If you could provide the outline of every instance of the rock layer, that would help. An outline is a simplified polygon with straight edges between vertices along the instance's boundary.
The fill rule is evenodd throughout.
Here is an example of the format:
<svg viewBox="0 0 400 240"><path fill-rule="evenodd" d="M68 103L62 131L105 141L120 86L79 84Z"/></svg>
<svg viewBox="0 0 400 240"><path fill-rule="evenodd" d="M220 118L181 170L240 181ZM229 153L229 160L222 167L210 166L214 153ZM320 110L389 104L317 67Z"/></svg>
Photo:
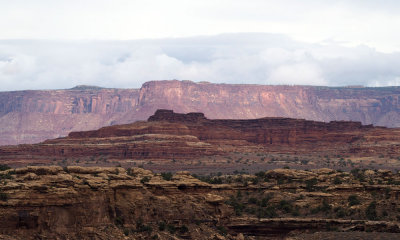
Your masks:
<svg viewBox="0 0 400 240"><path fill-rule="evenodd" d="M0 92L0 145L38 142L51 138L65 136L72 131L92 130L104 126L129 123L138 120L145 120L157 109L164 108L184 113L193 112L203 112L208 118L217 119L249 119L265 117L289 117L328 122L338 120L359 121L365 124L371 124L390 127L400 127L400 87L370 88L355 88L345 87L337 88L302 86L279 86L196 83L189 81L154 81L145 83L140 89L104 89L89 87L80 87L68 90L26 91Z"/></svg>
<svg viewBox="0 0 400 240"><path fill-rule="evenodd" d="M201 239L237 240L242 239L285 239L289 235L297 236L301 233L310 234L314 232L329 231L328 236L340 232L345 240L359 232L367 232L377 240L391 232L392 239L397 239L400 235L400 224L395 219L398 213L400 189L398 185L400 174L386 171L367 172L363 171L348 173L325 169L302 171L283 169L261 172L256 175L224 175L208 179L204 182L192 176L187 172L181 172L168 176L137 168L125 169L116 167L104 168L94 167L88 168L73 166L66 167L50 166L48 167L27 167L0 171L0 218L3 222L0 226L0 239ZM221 184L209 184L217 179Z"/></svg>
<svg viewBox="0 0 400 240"><path fill-rule="evenodd" d="M207 157L209 162L214 157L227 157L224 162L220 162L222 168L230 163L228 159L232 153L253 153L259 155L269 153L291 154L297 157L304 155L318 155L318 161L324 161L320 155L341 155L349 157L372 157L386 159L385 166L389 166L387 159L394 159L400 156L400 129L393 129L368 125L363 125L359 122L341 121L333 121L328 123L286 118L266 118L242 120L209 120L201 113L193 113L183 114L175 113L171 110L158 110L147 122L141 121L130 124L110 126L91 131L77 132L71 132L68 137L49 140L37 144L0 147L0 162L18 166L29 164L37 164L51 161L60 163L61 160L81 158L91 158L86 162L92 164L99 163L95 158L104 156L117 162L142 161L142 163L151 164L155 161L168 166L168 162L179 160L183 169L196 160ZM393 164L392 167L399 165Z"/></svg>

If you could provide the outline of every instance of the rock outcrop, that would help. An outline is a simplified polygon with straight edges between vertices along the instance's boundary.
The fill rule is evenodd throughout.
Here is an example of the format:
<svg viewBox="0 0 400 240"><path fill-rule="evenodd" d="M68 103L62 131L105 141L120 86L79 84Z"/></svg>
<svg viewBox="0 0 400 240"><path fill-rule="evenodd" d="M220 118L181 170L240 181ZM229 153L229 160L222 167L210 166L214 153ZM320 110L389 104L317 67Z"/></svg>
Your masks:
<svg viewBox="0 0 400 240"><path fill-rule="evenodd" d="M369 158L368 163L374 161L381 166L396 168L400 163L396 160L400 155L400 129L393 129L368 125L363 125L359 122L341 121L333 121L328 123L288 118L266 118L242 120L210 120L201 113L193 113L183 114L175 113L171 110L158 110L147 122L141 121L130 124L109 126L96 130L80 132L71 132L68 137L49 140L37 144L0 147L0 161L14 166L23 166L27 164L56 163L65 165L67 161L74 161L79 164L93 164L102 165L108 161L99 162L99 158L107 158L110 163L126 164L130 163L147 164L153 169L158 165L164 165L174 171L190 168L194 161L201 161L212 168L218 164L223 168L230 165L234 165L233 158L245 153L247 160L246 165L250 164L250 160L264 163L267 156L272 161L276 161L277 154L294 157L288 161L298 165L304 164L299 157L314 158L320 165L331 161L320 156L339 158L334 163L341 164L349 164L351 157L362 163L363 158ZM234 163L239 163L244 156ZM344 161L343 156L349 158ZM172 166L177 162L178 166ZM389 160L394 163L389 164Z"/></svg>
<svg viewBox="0 0 400 240"><path fill-rule="evenodd" d="M156 174L144 169L112 167L107 168L70 166L66 167L49 166L47 167L27 167L0 171L0 218L3 222L0 226L0 239L200 239L242 240L259 239L282 239L286 237L317 232L332 236L339 232L344 239L367 232L378 239L391 233L392 239L400 238L399 210L400 174L383 171L374 171L374 177L370 178L365 171L340 172L330 169L303 171L287 169L259 172L255 175L226 175L197 179L188 172L178 172L174 174Z"/></svg>
<svg viewBox="0 0 400 240"><path fill-rule="evenodd" d="M93 87L83 86L67 90L26 91L0 92L0 145L38 142L48 139L65 136L72 131L81 131L97 129L103 126L128 123L138 120L145 120L158 109L162 108L184 113L193 112L203 112L207 118L218 119L250 119L266 117L282 117L299 118L325 122L341 120L350 121L358 121L364 124L371 124L390 127L400 127L400 87L370 88L350 88L342 87L336 88L304 86L278 86L196 83L189 81L153 81L145 83L140 89L104 89Z"/></svg>

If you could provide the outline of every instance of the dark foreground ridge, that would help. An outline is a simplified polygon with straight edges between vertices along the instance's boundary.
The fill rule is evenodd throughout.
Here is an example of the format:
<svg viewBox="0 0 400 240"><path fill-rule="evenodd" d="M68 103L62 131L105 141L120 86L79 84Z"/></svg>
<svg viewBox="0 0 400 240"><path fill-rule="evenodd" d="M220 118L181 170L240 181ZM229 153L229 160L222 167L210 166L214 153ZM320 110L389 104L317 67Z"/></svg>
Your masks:
<svg viewBox="0 0 400 240"><path fill-rule="evenodd" d="M168 173L156 174L144 169L112 167L107 168L70 166L65 167L52 166L48 167L27 167L0 171L0 239L159 239L163 240L176 239L207 239L229 240L286 239L373 239L400 239L399 213L400 175L389 171L354 170L350 172L341 172L328 169L319 169L308 171L285 169L278 169L258 172L254 175L245 174L210 176L194 176L187 172Z"/></svg>

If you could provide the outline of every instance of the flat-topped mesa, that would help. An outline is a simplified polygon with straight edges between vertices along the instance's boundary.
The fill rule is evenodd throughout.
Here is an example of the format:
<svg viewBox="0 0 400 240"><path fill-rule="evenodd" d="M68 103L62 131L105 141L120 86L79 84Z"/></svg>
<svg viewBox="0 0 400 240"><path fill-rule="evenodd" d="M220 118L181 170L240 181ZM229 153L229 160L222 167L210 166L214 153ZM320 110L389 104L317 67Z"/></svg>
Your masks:
<svg viewBox="0 0 400 240"><path fill-rule="evenodd" d="M196 136L201 140L210 141L228 140L232 141L239 140L243 140L252 143L267 145L276 144L281 145L328 144L326 143L344 144L356 141L362 137L362 133L375 128L371 125L364 125L360 122L346 121L331 121L330 123L300 119L269 117L254 119L244 119L240 120L234 119L208 119L201 113L191 113L185 114L175 113L171 110L162 110L157 110L155 114L149 118L149 122L168 122L172 124L182 124L186 126L188 130L188 134Z"/></svg>
<svg viewBox="0 0 400 240"><path fill-rule="evenodd" d="M0 145L5 145L27 143L37 143L49 139L66 136L72 131L81 131L94 130L104 126L117 125L146 120L158 109L172 109L176 112L201 112L210 119L255 119L265 117L285 117L297 119L306 119L324 122L339 120L360 121L364 124L373 124L378 126L395 127L400 127L400 87L366 88L341 87L283 86L199 83L173 80L174 81L155 81L144 83L140 89L125 89L101 88L94 86L78 86L71 89L61 90L43 90L0 92ZM202 118L199 113L179 116L188 120L198 120ZM167 117L166 112L160 112L159 119ZM169 117L178 117L170 113Z"/></svg>
<svg viewBox="0 0 400 240"><path fill-rule="evenodd" d="M154 121L158 121L179 122L198 122L203 120L207 120L203 113L197 112L193 112L185 114L175 113L171 110L163 109L158 109L155 113L155 114L149 117L148 121L152 122Z"/></svg>
<svg viewBox="0 0 400 240"><path fill-rule="evenodd" d="M36 159L69 158L77 158L97 156L106 156L115 160L141 160L150 159L156 161L198 159L205 157L229 155L233 152L297 153L306 154L317 151L324 154L347 154L357 156L385 156L396 157L400 156L400 129L389 129L367 125L363 125L359 122L343 121L322 122L300 119L267 117L265 118L236 120L232 119L208 119L201 113L191 113L185 114L175 113L171 110L158 110L146 121L138 121L130 124L107 126L94 131L78 132L71 132L68 137L48 140L40 144L0 147L0 162L12 161L16 158L32 160L34 155Z"/></svg>
<svg viewBox="0 0 400 240"><path fill-rule="evenodd" d="M349 130L364 129L368 129L373 128L375 127L371 124L367 125L363 125L361 122L349 121L331 121L328 123L328 127L329 129L338 130Z"/></svg>
<svg viewBox="0 0 400 240"><path fill-rule="evenodd" d="M187 113L189 114L176 113L171 110L159 109L149 118L147 122L111 126L92 131L76 132L72 132L67 136L70 138L103 138L140 135L145 134L193 135L202 140L243 140L254 143L263 144L302 144L312 142L330 142L347 143L360 138L359 132L375 128L371 125L362 125L361 122L343 121L333 121L328 123L301 119L265 117L267 118L237 120L229 119L207 119L203 113ZM343 132L351 133L353 134L342 134Z"/></svg>
<svg viewBox="0 0 400 240"><path fill-rule="evenodd" d="M193 124L198 123L209 123L206 125L223 125L223 126L246 129L253 128L270 128L283 127L287 129L292 128L307 130L309 129L314 130L341 131L348 131L360 129L366 129L373 128L373 125L364 125L360 122L356 121L331 121L328 123L310 120L289 118L269 117L254 119L207 119L204 114L199 112L193 112L185 114L181 113L176 113L172 110L164 109L158 109L154 114L148 118L149 122L167 121L173 123L189 123Z"/></svg>

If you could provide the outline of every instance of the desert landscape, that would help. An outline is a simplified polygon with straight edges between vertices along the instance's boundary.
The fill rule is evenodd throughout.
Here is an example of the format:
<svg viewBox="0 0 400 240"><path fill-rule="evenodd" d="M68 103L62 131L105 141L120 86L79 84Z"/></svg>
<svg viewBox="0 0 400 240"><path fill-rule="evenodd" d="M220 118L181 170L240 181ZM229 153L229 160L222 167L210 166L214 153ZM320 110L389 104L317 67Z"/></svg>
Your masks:
<svg viewBox="0 0 400 240"><path fill-rule="evenodd" d="M258 172L254 175L244 174L208 176L191 175L188 171L156 174L150 171L139 168L104 167L56 166L47 167L26 167L1 171L0 204L0 215L3 220L0 230L0 238L5 239L259 239L394 239L400 237L399 213L400 175L387 170L363 170L357 169L347 172L324 169L306 170L278 169Z"/></svg>
<svg viewBox="0 0 400 240"><path fill-rule="evenodd" d="M159 109L145 121L139 121L129 124L115 125L89 131L72 132L67 136L38 143L0 147L0 160L2 168L0 190L1 218L6 220L0 229L3 239L57 239L300 239L392 239L400 236L399 212L400 176L400 130L396 128L377 127L359 122L343 121L320 122L300 119L269 117L254 119L207 119L203 113L176 113L171 110Z"/></svg>
<svg viewBox="0 0 400 240"><path fill-rule="evenodd" d="M350 170L354 168L388 169L393 170L400 168L400 129L363 125L359 122L343 121L332 121L328 123L298 119L282 118L268 118L240 120L209 120L201 113L180 114L169 110L158 110L146 121L140 121L130 124L109 126L90 131L72 132L66 137L49 140L36 144L26 144L10 146L0 146L0 161L11 166L44 165L56 164L62 166L72 165L83 166L105 166L140 167L158 172L169 171L189 170L194 173L208 173L244 171L253 173L259 169L271 169L286 166L299 169L321 168L325 167L340 170Z"/></svg>
<svg viewBox="0 0 400 240"><path fill-rule="evenodd" d="M13 0L0 3L0 240L391 240L400 239L400 16L400 1L354 0L319 1L313 0L229 0L221 1L153 0L149 1L105 0Z"/></svg>

